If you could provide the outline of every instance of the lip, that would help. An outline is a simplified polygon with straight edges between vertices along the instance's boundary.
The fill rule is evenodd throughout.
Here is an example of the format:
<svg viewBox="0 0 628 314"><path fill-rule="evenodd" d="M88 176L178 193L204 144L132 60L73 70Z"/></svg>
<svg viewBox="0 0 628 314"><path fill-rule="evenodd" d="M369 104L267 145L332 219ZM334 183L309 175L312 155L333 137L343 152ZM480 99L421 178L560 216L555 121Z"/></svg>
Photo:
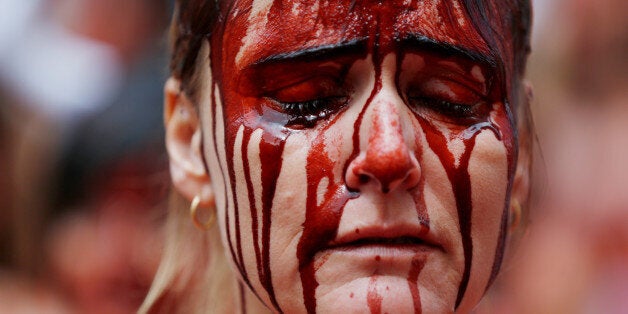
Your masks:
<svg viewBox="0 0 628 314"><path fill-rule="evenodd" d="M420 252L428 252L434 250L442 250L442 247L436 240L430 232L428 225L405 225L377 226L370 226L359 228L353 228L353 232L349 232L340 235L325 248L326 252L328 250L359 253L361 255L394 255L401 254L405 252L413 254Z"/></svg>

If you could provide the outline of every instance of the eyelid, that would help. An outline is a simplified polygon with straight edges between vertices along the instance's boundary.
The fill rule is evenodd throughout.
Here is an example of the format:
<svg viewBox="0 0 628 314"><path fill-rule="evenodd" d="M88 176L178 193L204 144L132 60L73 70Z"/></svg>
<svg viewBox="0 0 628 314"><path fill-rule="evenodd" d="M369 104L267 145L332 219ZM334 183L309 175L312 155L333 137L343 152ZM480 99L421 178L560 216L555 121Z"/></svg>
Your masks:
<svg viewBox="0 0 628 314"><path fill-rule="evenodd" d="M482 101L471 104L463 104L450 102L445 100L426 97L414 97L409 100L412 105L412 110L418 114L427 117L432 120L439 121L454 126L467 126L486 119L489 111L487 106L487 102Z"/></svg>
<svg viewBox="0 0 628 314"><path fill-rule="evenodd" d="M476 94L481 97L487 97L490 91L491 80L490 76L482 82L477 80L471 73L472 69L463 69L447 63L445 67L437 61L436 64L432 63L426 63L424 67L414 71L409 70L409 75L405 76L407 81L403 84L407 86L419 86L423 84L430 84L435 82L439 82L445 85L454 84ZM440 60L440 63L449 62Z"/></svg>
<svg viewBox="0 0 628 314"><path fill-rule="evenodd" d="M464 76L456 75L447 76L435 77L435 79L444 78L442 82L446 84L447 83L453 84L462 87L466 91L470 92L480 97L487 97L487 89L485 84L471 81ZM429 80L428 83L432 81L433 80Z"/></svg>
<svg viewBox="0 0 628 314"><path fill-rule="evenodd" d="M340 77L343 72L342 68L333 64L327 63L323 65L317 64L284 64L273 67L269 66L248 68L242 71L238 78L237 84L239 93L245 96L257 97L268 96L279 90L293 86L315 78L324 76L333 77Z"/></svg>
<svg viewBox="0 0 628 314"><path fill-rule="evenodd" d="M340 95L341 82L338 79L329 77L319 77L314 77L291 84L268 93L268 97L269 97L281 102L304 102L309 100L332 97Z"/></svg>
<svg viewBox="0 0 628 314"><path fill-rule="evenodd" d="M457 82L438 80L430 80L414 86L408 86L407 98L413 98L436 99L449 102L450 103L472 105L481 101L485 100L487 96L479 93L475 90L471 89L464 85Z"/></svg>

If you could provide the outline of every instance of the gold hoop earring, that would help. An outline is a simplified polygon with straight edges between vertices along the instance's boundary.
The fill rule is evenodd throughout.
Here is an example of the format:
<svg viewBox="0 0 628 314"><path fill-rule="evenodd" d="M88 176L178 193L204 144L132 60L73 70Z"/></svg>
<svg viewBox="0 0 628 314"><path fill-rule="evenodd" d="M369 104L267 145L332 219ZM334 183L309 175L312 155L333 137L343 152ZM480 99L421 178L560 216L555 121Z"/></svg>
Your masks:
<svg viewBox="0 0 628 314"><path fill-rule="evenodd" d="M192 220L196 227L202 230L209 230L213 225L215 221L216 215L215 211L211 210L211 216L205 222L201 222L198 218L197 212L198 210L198 206L200 203L200 196L196 195L192 201L190 208L190 213Z"/></svg>
<svg viewBox="0 0 628 314"><path fill-rule="evenodd" d="M518 200L517 201L516 199L511 201L511 215L510 228L511 232L518 227L521 221L522 217L522 208Z"/></svg>

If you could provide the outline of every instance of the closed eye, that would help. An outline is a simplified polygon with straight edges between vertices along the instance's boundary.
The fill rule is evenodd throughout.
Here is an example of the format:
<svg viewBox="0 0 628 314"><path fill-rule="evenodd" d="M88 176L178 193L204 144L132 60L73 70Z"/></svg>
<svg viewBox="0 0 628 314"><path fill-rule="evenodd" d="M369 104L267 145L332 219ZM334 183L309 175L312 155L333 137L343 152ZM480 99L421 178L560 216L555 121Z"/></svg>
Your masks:
<svg viewBox="0 0 628 314"><path fill-rule="evenodd" d="M442 120L458 124L469 124L477 122L485 118L487 111L487 105L485 101L480 101L473 103L459 103L437 98L422 96L409 97L409 102L415 110L421 111L428 110Z"/></svg>
<svg viewBox="0 0 628 314"><path fill-rule="evenodd" d="M292 85L286 86L272 92L266 98L272 102L277 110L285 114L288 118L287 126L293 128L307 128L315 126L317 122L328 117L335 112L344 106L348 99L349 92L343 86L342 80L337 77L333 77L322 75L310 78Z"/></svg>
<svg viewBox="0 0 628 314"><path fill-rule="evenodd" d="M304 128L313 127L319 120L324 119L335 112L347 102L348 97L340 96L331 96L333 97L328 97L296 102L282 102L275 100L278 104L282 112L283 112L289 116L288 126L295 128Z"/></svg>

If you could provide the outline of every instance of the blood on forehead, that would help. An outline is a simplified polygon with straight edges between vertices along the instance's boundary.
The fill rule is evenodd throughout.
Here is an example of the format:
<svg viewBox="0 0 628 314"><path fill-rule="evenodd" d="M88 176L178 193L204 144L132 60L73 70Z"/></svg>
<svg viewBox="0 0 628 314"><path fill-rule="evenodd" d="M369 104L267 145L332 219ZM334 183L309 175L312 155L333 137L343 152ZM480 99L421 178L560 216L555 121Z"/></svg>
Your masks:
<svg viewBox="0 0 628 314"><path fill-rule="evenodd" d="M425 37L438 42L446 43L483 54L489 54L489 49L459 1L423 0L395 0L389 1L362 0L350 1L306 0L241 0L236 2L228 16L222 43L224 52L232 53L235 69L239 69L269 57L321 46L328 46L370 38L380 47L394 48L396 42L408 37Z"/></svg>

